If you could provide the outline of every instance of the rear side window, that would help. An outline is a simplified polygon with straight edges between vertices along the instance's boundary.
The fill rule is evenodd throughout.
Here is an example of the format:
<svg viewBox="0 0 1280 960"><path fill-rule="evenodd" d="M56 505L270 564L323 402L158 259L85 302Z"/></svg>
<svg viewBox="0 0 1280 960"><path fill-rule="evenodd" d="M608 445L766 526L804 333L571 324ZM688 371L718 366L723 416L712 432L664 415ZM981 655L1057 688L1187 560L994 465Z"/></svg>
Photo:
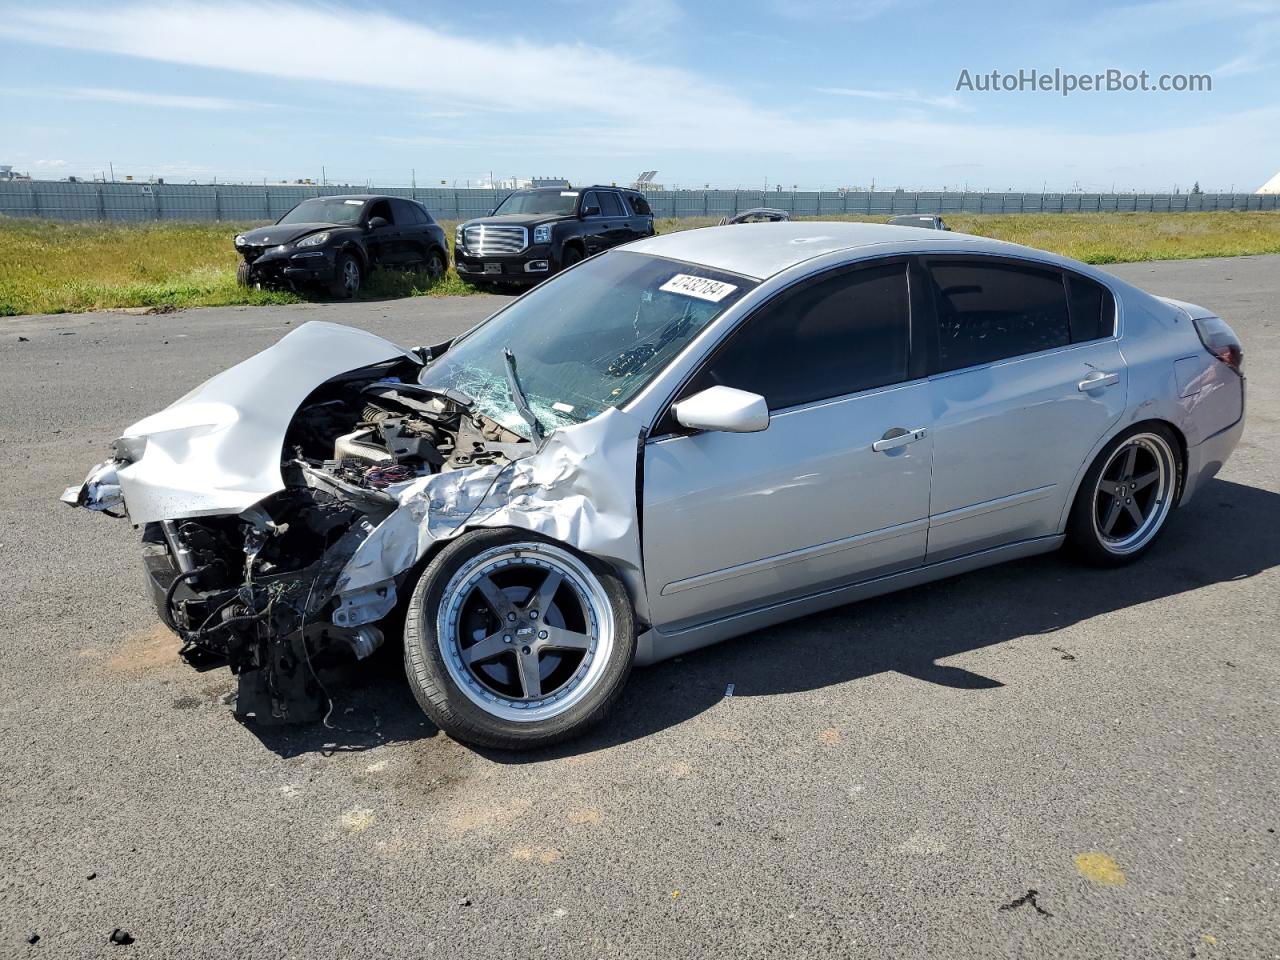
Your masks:
<svg viewBox="0 0 1280 960"><path fill-rule="evenodd" d="M903 381L907 373L909 326L908 292L905 261L846 272L808 284L765 305L740 328L700 373L684 396L714 385L724 385L764 395L771 411Z"/></svg>
<svg viewBox="0 0 1280 960"><path fill-rule="evenodd" d="M1114 300L1109 290L1099 283L1087 278L1067 273L1066 277L1070 306L1070 325L1072 342L1080 342L1109 337L1114 333L1115 317Z"/></svg>
<svg viewBox="0 0 1280 960"><path fill-rule="evenodd" d="M1071 341L1066 289L1060 272L1006 263L969 260L963 261L933 261L929 263L938 315L936 370L940 372L978 365L1066 345Z"/></svg>
<svg viewBox="0 0 1280 960"><path fill-rule="evenodd" d="M390 203L395 213L395 222L402 226L417 224L422 222L417 204L401 199L392 199Z"/></svg>
<svg viewBox="0 0 1280 960"><path fill-rule="evenodd" d="M603 215L610 217L620 217L626 215L620 198L618 194L610 192L603 192L598 194Z"/></svg>
<svg viewBox="0 0 1280 960"><path fill-rule="evenodd" d="M644 197L638 194L628 194L627 198L634 213L638 215L645 216L651 215L652 211Z"/></svg>

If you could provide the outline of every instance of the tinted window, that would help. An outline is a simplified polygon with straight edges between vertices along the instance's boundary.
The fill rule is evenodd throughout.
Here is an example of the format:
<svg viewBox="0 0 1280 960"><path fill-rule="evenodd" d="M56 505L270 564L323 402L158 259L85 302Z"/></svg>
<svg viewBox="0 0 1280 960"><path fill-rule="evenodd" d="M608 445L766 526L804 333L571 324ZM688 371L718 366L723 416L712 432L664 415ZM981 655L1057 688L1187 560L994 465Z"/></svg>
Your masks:
<svg viewBox="0 0 1280 960"><path fill-rule="evenodd" d="M387 220L389 224L395 224L396 220L392 212L389 202L385 200L380 200L370 205L367 217L371 220L376 217L381 217Z"/></svg>
<svg viewBox="0 0 1280 960"><path fill-rule="evenodd" d="M1068 273L1067 278L1070 307L1071 338L1074 343L1111 336L1114 331L1114 301L1109 291L1098 282Z"/></svg>
<svg viewBox="0 0 1280 960"><path fill-rule="evenodd" d="M617 194L610 192L601 192L599 195L602 212L605 216L614 217L626 216L620 198Z"/></svg>
<svg viewBox="0 0 1280 960"><path fill-rule="evenodd" d="M638 215L646 216L651 214L651 209L643 196L638 194L629 194L628 197L632 210Z"/></svg>
<svg viewBox="0 0 1280 960"><path fill-rule="evenodd" d="M584 213L590 207L598 207L603 213L603 208L601 208L599 195L593 191L589 191L583 195L581 209Z"/></svg>
<svg viewBox="0 0 1280 960"><path fill-rule="evenodd" d="M965 261L932 261L929 266L933 281L938 314L937 349L937 370L947 371L1062 346L1070 342L1067 300L1062 276L1058 272L995 262Z"/></svg>
<svg viewBox="0 0 1280 960"><path fill-rule="evenodd" d="M396 222L402 225L409 225L421 223L422 219L416 204L400 199L394 199L390 201L395 214Z"/></svg>
<svg viewBox="0 0 1280 960"><path fill-rule="evenodd" d="M771 410L838 396L905 380L907 371L909 312L905 262L851 271L810 283L769 303L734 334L726 346L715 355L684 395L718 384L763 394Z"/></svg>
<svg viewBox="0 0 1280 960"><path fill-rule="evenodd" d="M415 205L422 219L422 223L431 224L435 223L434 217L431 214L421 202L415 202Z"/></svg>

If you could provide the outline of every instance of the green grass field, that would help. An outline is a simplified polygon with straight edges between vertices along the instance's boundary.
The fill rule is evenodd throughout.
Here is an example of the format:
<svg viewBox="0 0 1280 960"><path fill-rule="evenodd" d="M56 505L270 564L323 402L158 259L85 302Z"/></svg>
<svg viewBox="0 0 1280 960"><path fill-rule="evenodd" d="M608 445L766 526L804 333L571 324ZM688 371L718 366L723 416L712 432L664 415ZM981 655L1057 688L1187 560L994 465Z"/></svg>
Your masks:
<svg viewBox="0 0 1280 960"><path fill-rule="evenodd" d="M134 307L159 308L299 302L302 298L289 292L238 288L234 278L237 257L230 238L251 225L218 223L99 224L0 218L0 316ZM1028 245L1095 264L1135 261L1280 253L1280 213L1217 213L1173 214L1083 214L953 215L946 218L954 230ZM470 293L474 290L451 271L434 284L421 274L388 270L374 273L361 299ZM660 219L659 233L696 228L719 222L712 218ZM885 218L839 217L827 218L879 222ZM441 221L451 238L454 223Z"/></svg>

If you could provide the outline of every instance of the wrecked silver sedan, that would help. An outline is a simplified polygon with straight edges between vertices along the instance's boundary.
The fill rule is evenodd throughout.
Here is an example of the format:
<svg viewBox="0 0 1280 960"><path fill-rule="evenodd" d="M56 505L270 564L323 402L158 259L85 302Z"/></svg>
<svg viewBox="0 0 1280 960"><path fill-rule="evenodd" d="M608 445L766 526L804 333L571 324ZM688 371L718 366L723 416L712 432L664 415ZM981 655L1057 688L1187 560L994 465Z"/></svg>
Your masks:
<svg viewBox="0 0 1280 960"><path fill-rule="evenodd" d="M451 343L407 351L365 331L312 322L125 431L109 459L63 496L71 504L125 517L142 529L143 556L160 616L184 640L183 654L197 664L226 664L241 678L237 712L267 723L315 719L327 705L313 665L320 652L372 653L390 632L403 633L406 674L421 707L446 732L475 744L524 749L571 737L605 716L632 668L816 610L1070 544L1085 560L1114 567L1148 550L1174 508L1217 472L1239 439L1243 421L1242 348L1228 326L1206 309L1153 297L1089 267L1038 251L971 237L868 224L778 223L747 231L723 227L647 239L588 260L525 295Z"/></svg>

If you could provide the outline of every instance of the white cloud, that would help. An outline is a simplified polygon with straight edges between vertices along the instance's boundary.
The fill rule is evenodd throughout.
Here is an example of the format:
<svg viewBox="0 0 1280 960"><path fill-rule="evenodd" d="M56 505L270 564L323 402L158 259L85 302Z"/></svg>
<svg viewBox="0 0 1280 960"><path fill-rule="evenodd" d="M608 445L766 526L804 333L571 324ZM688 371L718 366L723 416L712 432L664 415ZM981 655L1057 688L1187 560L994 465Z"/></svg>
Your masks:
<svg viewBox="0 0 1280 960"><path fill-rule="evenodd" d="M817 88L817 92L830 95L858 98L882 102L901 103L955 110L972 110L973 108L953 95L941 96L929 96L923 95L914 90L880 90L853 88L837 88L825 87Z"/></svg>
<svg viewBox="0 0 1280 960"><path fill-rule="evenodd" d="M466 144L510 165L564 160L584 169L600 161L691 170L696 163L714 179L725 163L744 169L826 170L825 181L937 183L948 164L978 164L992 186L1036 186L1073 166L1069 178L1135 178L1125 186L1218 176L1224 165L1220 145L1232 143L1231 165L1272 166L1280 115L1276 107L1182 123L1108 132L1084 121L1069 129L1046 120L1014 125L919 114L872 120L856 111L860 100L954 109L951 98L903 90L833 88L827 93L845 98L849 111L833 111L830 98L808 104L800 97L781 109L764 106L694 70L654 63L578 43L539 44L507 36L465 37L388 14L282 2L235 2L216 6L135 4L84 11L53 6L14 9L0 21L0 34L25 41L296 81L309 92L339 87L350 99L363 90L385 102L389 93L418 98L427 111L484 111L467 131ZM432 145L451 146L452 138L431 138Z"/></svg>
<svg viewBox="0 0 1280 960"><path fill-rule="evenodd" d="M63 90L49 91L51 95L72 99L185 110L216 111L260 109L271 105L218 97L160 94L142 91L104 88L72 88Z"/></svg>

